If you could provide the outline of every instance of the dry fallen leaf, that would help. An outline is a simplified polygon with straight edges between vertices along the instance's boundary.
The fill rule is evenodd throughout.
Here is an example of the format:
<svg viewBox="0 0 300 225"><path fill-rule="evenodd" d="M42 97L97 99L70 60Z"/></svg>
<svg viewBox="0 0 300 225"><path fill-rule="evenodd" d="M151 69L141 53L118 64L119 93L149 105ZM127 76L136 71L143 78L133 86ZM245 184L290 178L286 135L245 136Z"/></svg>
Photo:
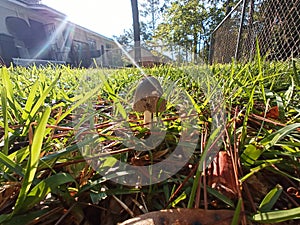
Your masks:
<svg viewBox="0 0 300 225"><path fill-rule="evenodd" d="M235 178L234 173L232 161L230 155L225 151L220 151L216 156L208 170L208 185L217 190L226 196L231 199L236 199L238 195L238 187L237 187Z"/></svg>
<svg viewBox="0 0 300 225"><path fill-rule="evenodd" d="M17 182L5 182L7 183L2 183L0 186L0 212L1 212L7 208L7 207L12 206L18 195L21 187L21 183Z"/></svg>
<svg viewBox="0 0 300 225"><path fill-rule="evenodd" d="M270 118L277 119L279 118L279 110L278 106L273 106L275 107L270 108L266 114L266 118Z"/></svg>
<svg viewBox="0 0 300 225"><path fill-rule="evenodd" d="M179 209L171 209L151 212L139 216L125 221L118 225L200 225L198 224L205 225L227 225L231 224L231 221L233 217L234 211L230 210L215 210L193 209L181 208Z"/></svg>

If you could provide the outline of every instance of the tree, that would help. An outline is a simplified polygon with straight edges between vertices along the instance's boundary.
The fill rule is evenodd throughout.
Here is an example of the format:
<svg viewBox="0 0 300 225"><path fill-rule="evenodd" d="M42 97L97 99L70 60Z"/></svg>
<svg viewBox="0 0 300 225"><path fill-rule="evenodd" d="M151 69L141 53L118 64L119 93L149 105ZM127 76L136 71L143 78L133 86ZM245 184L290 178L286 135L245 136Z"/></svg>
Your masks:
<svg viewBox="0 0 300 225"><path fill-rule="evenodd" d="M191 51L193 55L193 60L197 62L197 56L201 55L204 60L208 60L208 55L210 43L210 35L212 32L222 20L231 10L238 0L182 0L180 1L172 1L171 6L164 11L163 15L164 21L158 25L158 27L155 32L155 37L156 41L164 43L167 45L176 45L186 49L186 51Z"/></svg>
<svg viewBox="0 0 300 225"><path fill-rule="evenodd" d="M158 23L159 23L163 12L165 8L167 8L168 3L169 5L170 0L142 0L140 6L140 14L143 19L143 21L147 26L147 30L149 34L153 35L155 30L157 27Z"/></svg>
<svg viewBox="0 0 300 225"><path fill-rule="evenodd" d="M170 0L139 0L139 4L138 6L139 10L140 40L141 45L142 45L146 46L148 41L152 40L153 35L155 30L156 29L158 24L161 20L162 14L164 11L169 5ZM133 31L134 30L130 29L128 30L124 30L124 33L118 36L114 36L115 39L120 43L126 47L133 47L134 45L134 36Z"/></svg>
<svg viewBox="0 0 300 225"><path fill-rule="evenodd" d="M176 1L172 3L170 8L168 8L164 14L164 23L159 24L155 34L155 38L169 45L177 45L183 48L187 51L191 51L192 53L193 59L196 63L199 50L198 45L200 42L204 32L205 28L205 21L207 17L207 11L202 3L198 0L185 0L181 1Z"/></svg>
<svg viewBox="0 0 300 225"><path fill-rule="evenodd" d="M197 61L200 54L205 61L208 57L210 42L210 35L212 32L222 20L231 10L238 0L183 0L179 1L173 0L139 0L140 6L139 4L140 10L136 13L141 15L141 22L139 23L140 41L140 45L167 46L172 50L176 49L176 51L186 55L186 58L189 58L187 52L192 52L194 61ZM125 33L115 38L124 45L128 45L133 46L134 40L134 30L124 31ZM176 48L171 46L176 45ZM136 4L137 7L137 1L135 0Z"/></svg>
<svg viewBox="0 0 300 225"><path fill-rule="evenodd" d="M113 38L119 42L122 46L126 47L133 46L134 40L133 34L133 30L132 29L126 30L124 28L123 34L122 34L118 36L113 36Z"/></svg>
<svg viewBox="0 0 300 225"><path fill-rule="evenodd" d="M137 0L131 0L132 13L133 21L133 26L134 40L134 44L135 60L138 64L141 60L141 56L140 39L140 29L139 16L138 5Z"/></svg>

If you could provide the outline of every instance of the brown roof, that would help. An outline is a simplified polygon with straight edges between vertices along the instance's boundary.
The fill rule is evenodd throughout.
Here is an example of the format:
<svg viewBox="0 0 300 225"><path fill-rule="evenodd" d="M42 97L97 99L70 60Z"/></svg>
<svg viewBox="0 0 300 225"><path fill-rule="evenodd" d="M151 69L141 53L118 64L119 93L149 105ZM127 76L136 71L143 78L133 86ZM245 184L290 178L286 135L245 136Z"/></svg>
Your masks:
<svg viewBox="0 0 300 225"><path fill-rule="evenodd" d="M169 57L162 54L156 51L152 50L152 51L147 49L143 47L141 47L141 62L145 62L162 63L167 63L172 61ZM134 58L134 51L133 49L128 52L130 56L130 57Z"/></svg>

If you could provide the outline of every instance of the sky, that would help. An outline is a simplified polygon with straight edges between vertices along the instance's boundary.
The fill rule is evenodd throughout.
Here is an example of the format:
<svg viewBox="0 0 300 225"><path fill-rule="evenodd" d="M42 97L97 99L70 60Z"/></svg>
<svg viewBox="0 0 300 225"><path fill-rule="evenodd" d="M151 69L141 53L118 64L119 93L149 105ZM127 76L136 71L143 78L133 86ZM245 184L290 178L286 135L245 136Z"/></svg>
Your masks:
<svg viewBox="0 0 300 225"><path fill-rule="evenodd" d="M41 3L57 10L67 15L68 16L68 20L110 38L114 36L118 36L124 33L124 29L128 30L132 28L132 23L131 0L42 0Z"/></svg>

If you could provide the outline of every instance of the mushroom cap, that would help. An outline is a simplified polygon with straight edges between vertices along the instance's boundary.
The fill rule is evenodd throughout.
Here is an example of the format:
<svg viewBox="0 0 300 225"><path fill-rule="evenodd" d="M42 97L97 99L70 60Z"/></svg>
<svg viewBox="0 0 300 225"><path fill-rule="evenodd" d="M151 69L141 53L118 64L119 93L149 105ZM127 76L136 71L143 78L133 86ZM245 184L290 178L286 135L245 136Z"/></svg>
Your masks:
<svg viewBox="0 0 300 225"><path fill-rule="evenodd" d="M161 98L162 94L163 94L163 90L158 80L152 76L147 76L141 80L136 89L134 96L134 102L133 107L134 111L141 112L149 111L152 113L157 112L161 112L166 110L166 100Z"/></svg>

